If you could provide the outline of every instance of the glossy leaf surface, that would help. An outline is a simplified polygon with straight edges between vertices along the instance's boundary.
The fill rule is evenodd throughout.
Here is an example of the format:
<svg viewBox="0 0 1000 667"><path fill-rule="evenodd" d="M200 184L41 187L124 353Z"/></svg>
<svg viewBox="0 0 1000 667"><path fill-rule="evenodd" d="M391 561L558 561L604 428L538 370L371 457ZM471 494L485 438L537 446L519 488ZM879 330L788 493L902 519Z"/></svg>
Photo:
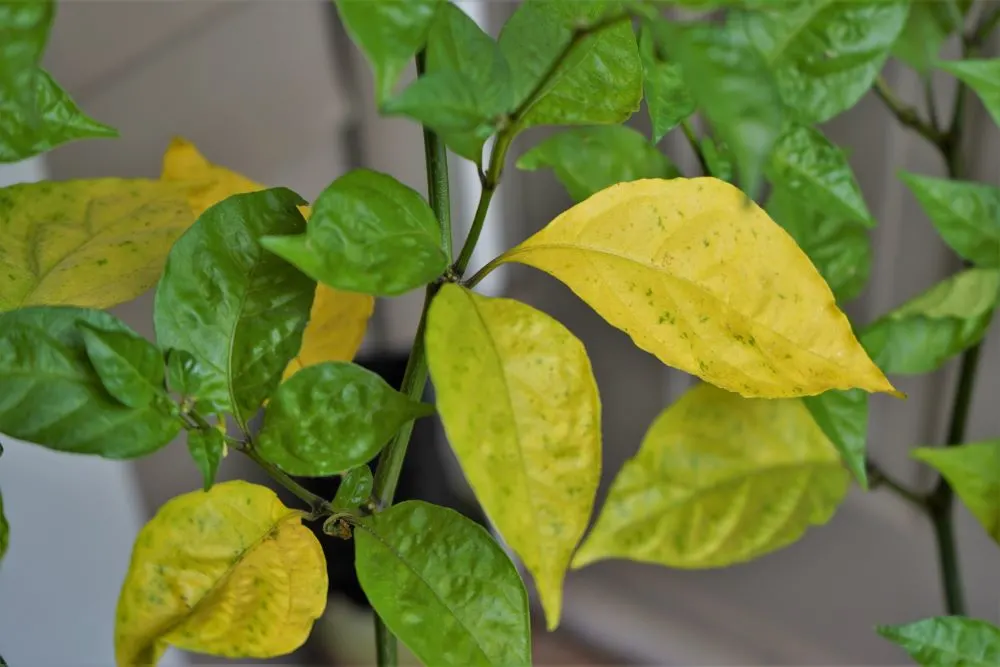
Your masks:
<svg viewBox="0 0 1000 667"><path fill-rule="evenodd" d="M721 567L753 559L797 541L810 526L826 524L846 494L849 480L836 452L800 401L745 399L703 383L688 392L653 422L638 452L618 474L596 524L573 561L577 568L606 558L624 558L682 568Z"/></svg>
<svg viewBox="0 0 1000 667"><path fill-rule="evenodd" d="M672 178L680 175L669 159L636 130L622 126L598 126L572 129L553 135L521 156L517 162L517 168L530 171L551 167L574 201L580 202L597 192L617 183L647 178Z"/></svg>
<svg viewBox="0 0 1000 667"><path fill-rule="evenodd" d="M1000 58L987 60L973 60L953 61L938 63L940 68L954 75L973 89L984 105L996 124L1000 127Z"/></svg>
<svg viewBox="0 0 1000 667"><path fill-rule="evenodd" d="M97 455L114 459L126 459L146 455L168 443L180 431L180 423L174 415L174 407L166 397L155 397L151 403L135 409L124 405L109 394L89 359L79 323L88 323L104 331L131 333L119 320L101 311L62 307L35 307L0 314L0 433L60 451Z"/></svg>
<svg viewBox="0 0 1000 667"><path fill-rule="evenodd" d="M215 428L191 431L187 434L187 447L191 457L203 478L203 489L208 492L214 483L219 466L226 450L226 445L223 433Z"/></svg>
<svg viewBox="0 0 1000 667"><path fill-rule="evenodd" d="M0 311L32 305L73 305L97 308L107 308L133 299L157 283L171 245L194 221L181 191L174 185L145 180L99 179L93 180L21 184L0 189L0 262L5 280L0 281Z"/></svg>
<svg viewBox="0 0 1000 667"><path fill-rule="evenodd" d="M653 142L657 143L671 130L695 112L696 105L687 88L679 65L662 59L652 31L647 25L643 25L640 32L639 47L643 69L644 93L653 131L652 136Z"/></svg>
<svg viewBox="0 0 1000 667"><path fill-rule="evenodd" d="M1000 296L1000 269L969 269L940 282L926 292L880 318L863 330L860 336L863 345L877 364L886 372L892 374L923 374L937 369L951 358L980 341L989 325Z"/></svg>
<svg viewBox="0 0 1000 667"><path fill-rule="evenodd" d="M916 662L924 667L993 667L1000 663L1000 629L984 621L954 616L931 618L904 625L878 627L879 634L903 648Z"/></svg>
<svg viewBox="0 0 1000 667"><path fill-rule="evenodd" d="M338 289L382 296L398 295L431 282L444 272L448 259L441 245L439 224L429 206L419 194L390 176L365 169L357 169L338 178L316 200L306 234L295 236L274 236L263 239L264 247L295 265L318 281Z"/></svg>
<svg viewBox="0 0 1000 667"><path fill-rule="evenodd" d="M154 312L157 341L163 348L184 350L193 355L208 373L201 385L202 397L223 407L244 425L276 388L287 365L301 347L302 336L312 307L315 283L292 266L262 248L258 239L268 233L300 233L306 225L296 207L304 202L294 193L284 188L233 196L207 210L173 247L157 291Z"/></svg>
<svg viewBox="0 0 1000 667"><path fill-rule="evenodd" d="M194 355L187 351L174 349L168 351L166 359L167 363L166 371L168 388L180 395L181 401L190 401L203 416L221 413L225 407L207 397L213 393L214 374L209 367L198 360Z"/></svg>
<svg viewBox="0 0 1000 667"><path fill-rule="evenodd" d="M464 667L530 665L531 657L528 600L522 581L510 559L483 528L452 510L418 501L406 501L373 516L355 531L356 551L355 565L359 581L371 604L389 628L424 664L445 667Z"/></svg>
<svg viewBox="0 0 1000 667"><path fill-rule="evenodd" d="M366 464L352 469L344 473L332 503L334 508L340 510L347 510L354 509L366 503L371 495L373 486L373 476L370 468Z"/></svg>
<svg viewBox="0 0 1000 667"><path fill-rule="evenodd" d="M504 255L503 260L531 265L561 280L611 324L628 333L636 344L668 364L742 395L772 398L818 394L831 389L861 388L870 391L894 391L858 343L845 316L837 309L830 289L791 238L736 187L712 178L645 180L613 186L566 211L539 232Z"/></svg>
<svg viewBox="0 0 1000 667"><path fill-rule="evenodd" d="M156 663L168 645L192 652L228 657L264 658L288 654L306 641L314 621L324 612L328 593L327 569L322 549L314 534L300 522L304 513L284 507L272 490L238 480L215 485L209 492L198 491L179 496L166 503L138 535L118 603L115 636L116 655L119 666Z"/></svg>
<svg viewBox="0 0 1000 667"><path fill-rule="evenodd" d="M430 309L426 339L429 367L436 391L437 405L450 443L466 477L484 509L508 545L518 554L536 580L550 629L557 627L561 611L563 579L575 548L588 525L600 476L601 456L600 401L589 359L581 342L556 320L515 300L483 297L457 286L445 285L435 298Z"/></svg>
<svg viewBox="0 0 1000 667"><path fill-rule="evenodd" d="M932 467L943 475L957 495L995 541L1000 542L1000 439L943 448L918 448L912 452L912 456Z"/></svg>
<svg viewBox="0 0 1000 667"><path fill-rule="evenodd" d="M268 406L263 427L257 442L257 448L262 456L292 475L320 477L342 472L371 460L404 423L433 412L432 406L414 401L393 389L375 373L350 363L329 362L305 368L280 386Z"/></svg>
<svg viewBox="0 0 1000 667"><path fill-rule="evenodd" d="M803 397L803 402L817 424L840 454L844 464L857 480L861 487L867 490L868 486L866 460L867 449L868 397L862 390L854 390L845 391L830 391L817 396Z"/></svg>
<svg viewBox="0 0 1000 667"><path fill-rule="evenodd" d="M159 350L145 339L130 332L119 330L106 331L82 322L80 329L87 355L105 388L112 396L123 404L135 408L141 408L150 404L156 396L163 394L165 376L164 359Z"/></svg>

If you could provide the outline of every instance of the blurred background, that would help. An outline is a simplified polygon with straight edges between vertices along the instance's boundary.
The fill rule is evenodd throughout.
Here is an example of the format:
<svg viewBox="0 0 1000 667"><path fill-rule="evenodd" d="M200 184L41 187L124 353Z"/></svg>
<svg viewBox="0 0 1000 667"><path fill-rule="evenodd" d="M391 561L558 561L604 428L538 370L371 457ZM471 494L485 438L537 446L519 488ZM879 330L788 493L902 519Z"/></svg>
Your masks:
<svg viewBox="0 0 1000 667"><path fill-rule="evenodd" d="M122 131L120 140L76 142L29 163L0 167L0 185L39 178L158 177L163 152L174 134L191 139L209 159L268 185L286 185L312 200L334 177L361 165L388 173L420 191L426 191L420 128L407 120L379 118L374 108L370 71L345 34L330 3L310 0L68 0L61 3L45 64L85 111ZM723 570L686 572L624 562L605 562L569 575L563 625L554 635L535 630L536 665L900 665L898 651L872 633L875 623L903 622L942 612L931 526L892 494L854 491L828 526L811 530L801 542L755 562ZM165 500L200 487L200 478L181 441L146 459L128 464L55 454L23 443L8 443L0 473L12 544L0 573L0 651L12 665L111 665L114 606L136 532ZM846 148L879 227L873 231L876 259L870 286L848 311L861 324L910 298L959 267L895 174L901 169L943 176L943 164L923 141L897 124L871 95L823 129ZM510 267L493 274L483 288L527 301L560 319L586 343L603 397L605 472L601 496L625 459L632 456L652 418L691 385L690 377L664 367L602 321L559 283L525 267ZM880 465L916 487L933 483L929 472L907 459L908 448L942 441L956 370L951 365L937 374L898 382L910 400L872 399L870 450ZM308 646L281 664L371 664L371 622L351 573L350 550L324 539L330 551L331 601ZM473 268L529 235L571 204L549 172L522 173L509 164ZM475 517L477 511L436 424L426 420L411 447L401 494L453 505ZM398 383L419 315L420 298L413 295L378 303L359 361ZM960 552L971 615L996 622L1000 613L1000 554L969 514L958 508ZM971 440L1000 436L1000 326L994 325L985 347L969 432ZM969 109L970 178L1000 184L1000 135L976 102ZM473 166L455 158L451 164L456 235L470 222L480 187ZM491 0L458 3L494 36L517 3ZM137 330L152 336L150 294L115 311ZM916 75L890 64L885 75L901 96L915 102L923 95ZM220 479L242 477L266 483L248 462L231 456L223 463ZM670 135L661 145L688 174L697 164L682 140ZM170 652L163 665L224 663ZM545 136L542 129L521 136L512 157ZM938 82L939 107L950 108L948 82ZM647 132L644 111L629 123Z"/></svg>

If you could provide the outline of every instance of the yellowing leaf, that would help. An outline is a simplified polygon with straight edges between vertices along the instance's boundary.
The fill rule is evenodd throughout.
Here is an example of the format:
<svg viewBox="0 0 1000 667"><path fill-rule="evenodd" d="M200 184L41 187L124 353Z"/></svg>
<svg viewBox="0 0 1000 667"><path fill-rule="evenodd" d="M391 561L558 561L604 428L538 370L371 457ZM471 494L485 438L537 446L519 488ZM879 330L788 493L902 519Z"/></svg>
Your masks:
<svg viewBox="0 0 1000 667"><path fill-rule="evenodd" d="M534 575L550 629L557 627L561 609L563 580L573 552L588 524L600 475L601 458L600 402L590 363L582 343L554 319L518 301L483 297L455 285L445 284L431 304L426 335L428 360L437 398L437 406L452 447L479 501L505 540Z"/></svg>
<svg viewBox="0 0 1000 667"><path fill-rule="evenodd" d="M811 526L827 523L848 490L849 477L836 452L800 400L745 399L703 383L687 393L653 422L637 455L627 462L615 480L597 523L573 561L574 569L607 558L624 558L682 568L722 567L754 558L791 544Z"/></svg>
<svg viewBox="0 0 1000 667"><path fill-rule="evenodd" d="M719 179L707 178L648 179L615 185L598 193L559 216L545 228L504 255L500 261L531 265L560 279L610 323L629 334L637 345L664 362L743 396L773 398L819 394L830 389L860 388L869 391L897 393L857 341L846 317L837 307L831 290L791 237L737 188Z"/></svg>
<svg viewBox="0 0 1000 667"><path fill-rule="evenodd" d="M22 184L0 189L0 312L32 305L72 305L95 308L107 308L133 299L154 285L159 277L171 244L195 221L180 190L174 185L141 179L131 180L109 178L103 179Z"/></svg>
<svg viewBox="0 0 1000 667"><path fill-rule="evenodd" d="M284 373L285 380L302 368L327 361L349 361L353 359L363 339L374 305L374 299L370 295L336 290L318 283L312 309L310 321L304 333L302 347L297 357L290 362ZM186 185L189 203L196 216L200 216L205 210L229 196L266 189L266 187L242 175L208 161L192 143L182 138L174 138L163 157L162 180L181 182ZM310 207L302 206L300 210L307 221L311 212Z"/></svg>
<svg viewBox="0 0 1000 667"><path fill-rule="evenodd" d="M287 654L300 646L307 638L313 623L324 611L328 593L327 569L321 546L312 532L301 523L302 512L286 508L270 489L240 481L217 484L208 492L198 491L180 496L166 503L139 534L118 603L115 639L118 666L155 664L168 645L195 652L221 656L264 658Z"/></svg>

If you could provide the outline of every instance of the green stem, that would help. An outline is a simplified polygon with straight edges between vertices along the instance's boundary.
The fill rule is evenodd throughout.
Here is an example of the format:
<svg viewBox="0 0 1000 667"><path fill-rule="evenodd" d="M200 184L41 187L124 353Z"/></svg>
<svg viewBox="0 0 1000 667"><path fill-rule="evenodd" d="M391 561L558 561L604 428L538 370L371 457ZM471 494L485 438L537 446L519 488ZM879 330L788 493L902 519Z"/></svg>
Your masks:
<svg viewBox="0 0 1000 667"><path fill-rule="evenodd" d="M938 147L946 137L922 119L915 109L899 99L883 77L879 76L874 83L873 90L893 114L903 125L912 129Z"/></svg>
<svg viewBox="0 0 1000 667"><path fill-rule="evenodd" d="M273 464L262 458L254 449L252 443L248 443L240 450L261 467L272 479L310 506L312 519L334 512L332 506L321 497L307 490Z"/></svg>
<svg viewBox="0 0 1000 667"><path fill-rule="evenodd" d="M428 184L428 200L431 208L438 217L442 245L450 262L452 255L452 240L448 161L446 145L437 134L424 125L423 133ZM425 51L421 51L416 55L418 77L425 73L426 61Z"/></svg>
<svg viewBox="0 0 1000 667"><path fill-rule="evenodd" d="M704 175L710 175L711 172L708 163L702 150L697 136L688 119L684 119L681 123L681 128L683 133L690 145L698 160Z"/></svg>
<svg viewBox="0 0 1000 667"><path fill-rule="evenodd" d="M990 14L983 16L980 22L971 35L967 37L964 41L968 50L972 52L978 50L989 37L993 31L1000 23L1000 6L996 6Z"/></svg>
<svg viewBox="0 0 1000 667"><path fill-rule="evenodd" d="M874 489L884 487L894 493L902 499L912 504L922 512L926 513L928 510L926 497L910 489L890 476L871 460L870 460L866 462L870 480L870 488Z"/></svg>

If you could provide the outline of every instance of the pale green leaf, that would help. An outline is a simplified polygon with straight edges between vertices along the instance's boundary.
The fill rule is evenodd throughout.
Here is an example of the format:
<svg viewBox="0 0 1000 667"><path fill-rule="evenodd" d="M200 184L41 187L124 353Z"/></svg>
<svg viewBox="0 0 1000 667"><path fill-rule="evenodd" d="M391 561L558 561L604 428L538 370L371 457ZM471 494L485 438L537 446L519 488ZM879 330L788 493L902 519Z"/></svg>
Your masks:
<svg viewBox="0 0 1000 667"><path fill-rule="evenodd" d="M922 74L926 74L934 65L947 38L958 28L950 5L955 4L952 0L912 0L907 20L892 49L892 55L908 64ZM971 5L971 0L962 0L965 8Z"/></svg>
<svg viewBox="0 0 1000 667"><path fill-rule="evenodd" d="M1000 439L943 448L918 448L912 452L912 456L936 469L947 481L954 491L995 541L1000 542Z"/></svg>
<svg viewBox="0 0 1000 667"><path fill-rule="evenodd" d="M1000 662L1000 629L984 621L957 616L931 618L903 625L877 627L879 634L903 648L916 662L924 667L996 667Z"/></svg>
<svg viewBox="0 0 1000 667"><path fill-rule="evenodd" d="M868 395L859 390L825 392L817 396L804 397L803 402L817 424L832 444L836 447L845 465L855 477L862 488L867 490L868 485L866 459L867 447L868 405Z"/></svg>
<svg viewBox="0 0 1000 667"><path fill-rule="evenodd" d="M997 125L1000 126L1000 58L987 60L971 60L939 62L938 67L952 74L972 88L976 93Z"/></svg>

